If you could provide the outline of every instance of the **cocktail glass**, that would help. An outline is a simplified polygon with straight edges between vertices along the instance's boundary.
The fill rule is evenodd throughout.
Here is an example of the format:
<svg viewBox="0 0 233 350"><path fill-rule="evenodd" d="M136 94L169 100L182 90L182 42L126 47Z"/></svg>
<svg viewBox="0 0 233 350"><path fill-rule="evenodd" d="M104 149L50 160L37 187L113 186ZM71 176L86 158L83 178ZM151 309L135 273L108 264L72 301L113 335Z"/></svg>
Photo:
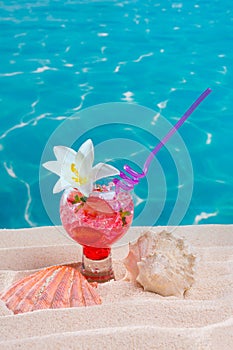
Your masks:
<svg viewBox="0 0 233 350"><path fill-rule="evenodd" d="M76 189L71 188L65 191L61 199L60 208L60 215L63 226L70 237L77 242L83 247L82 264L82 274L90 281L105 282L115 278L112 267L111 246L125 234L131 225L133 218L134 207L130 191L120 191L116 193L114 184L110 183L109 185L97 186L89 196L85 197Z"/></svg>

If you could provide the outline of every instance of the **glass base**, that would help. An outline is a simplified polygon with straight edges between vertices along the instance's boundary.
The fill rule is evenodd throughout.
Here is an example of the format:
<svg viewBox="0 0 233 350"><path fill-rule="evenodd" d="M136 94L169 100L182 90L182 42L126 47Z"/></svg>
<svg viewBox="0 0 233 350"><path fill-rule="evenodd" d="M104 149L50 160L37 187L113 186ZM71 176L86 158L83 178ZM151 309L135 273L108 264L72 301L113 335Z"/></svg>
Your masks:
<svg viewBox="0 0 233 350"><path fill-rule="evenodd" d="M85 276L89 283L90 282L94 282L103 283L115 279L112 267L111 251L108 256L106 258L99 260L95 260L88 258L83 252L82 262L81 273Z"/></svg>

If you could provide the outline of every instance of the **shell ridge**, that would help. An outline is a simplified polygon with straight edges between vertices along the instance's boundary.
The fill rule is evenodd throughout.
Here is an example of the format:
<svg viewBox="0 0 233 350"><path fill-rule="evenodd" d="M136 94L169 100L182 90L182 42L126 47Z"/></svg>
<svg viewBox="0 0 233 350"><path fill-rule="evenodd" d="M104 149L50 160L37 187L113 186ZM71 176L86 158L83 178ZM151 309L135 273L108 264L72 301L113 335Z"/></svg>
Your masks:
<svg viewBox="0 0 233 350"><path fill-rule="evenodd" d="M64 278L64 277L66 273L66 266L61 266L61 268L58 275L57 275L55 280L53 279L48 286L51 297L51 301L50 304L51 308L55 308L54 305L56 302L55 296L58 291L59 288L61 288L61 283Z"/></svg>
<svg viewBox="0 0 233 350"><path fill-rule="evenodd" d="M85 305L82 293L81 282L80 277L81 273L77 270L76 269L74 276L74 280L71 291L71 305L75 307L78 306L83 306Z"/></svg>
<svg viewBox="0 0 233 350"><path fill-rule="evenodd" d="M12 285L6 292L2 293L1 298L4 301L6 301L14 292L17 287L22 285L26 284L26 282L30 281L38 272L36 272L31 275L26 276L19 280L18 280L12 284ZM42 273L42 271L40 271L41 275Z"/></svg>
<svg viewBox="0 0 233 350"><path fill-rule="evenodd" d="M38 273L34 273L31 277L25 284L23 280L25 279L21 280L22 286L18 285L19 289L10 297L6 303L7 307L11 309L15 309L15 313L19 313L24 312L21 310L29 311L33 305L33 301L31 300L31 296L36 289L38 288L38 284L39 284L41 280L42 275L44 280L49 273L49 269L45 269L44 277L42 272ZM24 292L27 291L27 293Z"/></svg>
<svg viewBox="0 0 233 350"><path fill-rule="evenodd" d="M27 293L24 294L24 298L22 298L22 300L18 305L17 309L15 310L19 312L18 313L26 312L34 310L34 309L39 297L39 295L43 293L47 281L50 277L51 272L57 272L55 271L57 270L48 268L44 272L44 274L40 274L40 278L35 281L35 278L34 280L34 284L32 288L28 289ZM27 288L24 289L27 290ZM39 288L39 293L38 291Z"/></svg>
<svg viewBox="0 0 233 350"><path fill-rule="evenodd" d="M84 289L84 296L86 305L92 305L99 304L101 303L101 299L98 294L96 290L96 289L93 288L87 280L85 282L87 287L85 291Z"/></svg>
<svg viewBox="0 0 233 350"><path fill-rule="evenodd" d="M41 287L35 295L36 301L34 304L33 311L48 307L51 305L54 295L54 290L55 292L57 286L62 278L63 275L62 270L62 266L58 266L56 270L51 270L51 273L47 278Z"/></svg>
<svg viewBox="0 0 233 350"><path fill-rule="evenodd" d="M70 269L69 267L65 267L62 269L63 274L61 279L57 287L52 300L51 307L54 308L58 308L59 306L60 305L67 305L67 297L65 293L66 293L66 288L69 281L70 284L70 278L69 280L70 274ZM64 302L66 299L66 304Z"/></svg>

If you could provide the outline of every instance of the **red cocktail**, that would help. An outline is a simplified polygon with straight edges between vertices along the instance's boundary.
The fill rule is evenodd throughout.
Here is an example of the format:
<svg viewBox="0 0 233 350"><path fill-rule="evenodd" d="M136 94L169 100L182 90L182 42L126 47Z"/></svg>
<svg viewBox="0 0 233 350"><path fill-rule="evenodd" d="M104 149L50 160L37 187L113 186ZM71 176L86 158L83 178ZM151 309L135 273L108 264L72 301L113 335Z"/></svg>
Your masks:
<svg viewBox="0 0 233 350"><path fill-rule="evenodd" d="M77 242L83 246L83 263L82 272L89 280L93 281L104 282L114 278L111 261L111 246L125 234L129 228L132 222L134 209L132 198L130 193L126 191L121 191L116 195L114 185L110 184L109 186L97 186L88 197L83 196L81 192L73 188L65 191L62 197L60 207L60 215L63 226L69 235Z"/></svg>

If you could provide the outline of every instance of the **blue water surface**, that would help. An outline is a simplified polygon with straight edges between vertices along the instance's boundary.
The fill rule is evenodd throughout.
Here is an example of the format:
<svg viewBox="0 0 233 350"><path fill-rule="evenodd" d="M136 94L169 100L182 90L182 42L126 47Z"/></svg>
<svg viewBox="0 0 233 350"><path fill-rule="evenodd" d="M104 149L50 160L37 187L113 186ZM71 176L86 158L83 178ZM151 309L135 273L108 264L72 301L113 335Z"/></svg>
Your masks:
<svg viewBox="0 0 233 350"><path fill-rule="evenodd" d="M180 131L192 160L194 175L194 188L191 202L182 224L216 223L227 224L233 222L232 130L233 126L232 104L233 98L233 52L232 48L233 16L232 0L161 1L143 0L115 1L82 0L78 1L44 0L38 1L9 0L0 2L1 33L0 40L0 99L1 103L0 124L0 170L1 178L0 201L0 227L13 228L47 225L51 223L42 203L39 186L39 166L44 147L53 131L69 117L92 105L110 102L136 103L161 112L173 125L200 93L209 86L214 91L190 118ZM168 213L174 203L176 195L174 188L177 178L169 173L169 156L163 165L168 183L166 207L155 224L167 224ZM162 163L166 153L160 153L159 159ZM144 196L142 187L137 194Z"/></svg>

